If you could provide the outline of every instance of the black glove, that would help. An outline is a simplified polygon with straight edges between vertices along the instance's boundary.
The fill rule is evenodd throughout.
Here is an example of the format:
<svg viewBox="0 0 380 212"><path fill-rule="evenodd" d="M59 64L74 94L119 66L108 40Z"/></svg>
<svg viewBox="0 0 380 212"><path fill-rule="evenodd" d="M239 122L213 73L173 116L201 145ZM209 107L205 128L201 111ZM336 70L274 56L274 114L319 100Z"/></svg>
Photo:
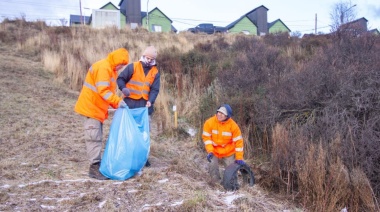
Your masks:
<svg viewBox="0 0 380 212"><path fill-rule="evenodd" d="M214 156L213 153L208 153L207 158L208 162L211 162L211 160L213 157Z"/></svg>
<svg viewBox="0 0 380 212"><path fill-rule="evenodd" d="M130 94L130 90L128 88L124 88L123 87L122 92L125 96L126 97L128 97Z"/></svg>

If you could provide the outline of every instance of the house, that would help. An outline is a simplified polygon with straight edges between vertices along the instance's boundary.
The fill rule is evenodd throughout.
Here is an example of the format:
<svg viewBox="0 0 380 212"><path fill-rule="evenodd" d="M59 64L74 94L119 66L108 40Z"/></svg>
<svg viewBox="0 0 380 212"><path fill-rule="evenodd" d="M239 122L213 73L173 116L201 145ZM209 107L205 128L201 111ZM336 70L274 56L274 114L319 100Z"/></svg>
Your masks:
<svg viewBox="0 0 380 212"><path fill-rule="evenodd" d="M280 19L278 19L268 24L267 17L267 12L269 9L262 5L245 14L235 21L230 24L226 26L230 33L240 33L257 35L261 36L269 33L288 32L292 32Z"/></svg>
<svg viewBox="0 0 380 212"><path fill-rule="evenodd" d="M73 26L80 25L84 24L87 25L89 24L90 16L86 16L74 15L70 15L70 19L69 26Z"/></svg>
<svg viewBox="0 0 380 212"><path fill-rule="evenodd" d="M380 33L378 29L373 29L369 31L371 33L376 35L380 35Z"/></svg>
<svg viewBox="0 0 380 212"><path fill-rule="evenodd" d="M172 25L173 21L169 18L159 9L157 7L150 11L146 12L141 12L141 0L121 0L119 4L120 8L120 12L126 17L126 25L133 29L139 26L146 28L150 31L155 32L178 32Z"/></svg>
<svg viewBox="0 0 380 212"><path fill-rule="evenodd" d="M125 23L126 18L124 14L121 14L119 9L111 2L109 2L103 6L99 9L93 10L93 14L91 15L90 22L91 26L95 28L102 28L108 26L115 26L118 28L124 28L126 25L126 21Z"/></svg>
<svg viewBox="0 0 380 212"><path fill-rule="evenodd" d="M278 19L270 23L268 23L268 25L269 33L273 34L278 33L291 32L291 30L280 20L282 19Z"/></svg>

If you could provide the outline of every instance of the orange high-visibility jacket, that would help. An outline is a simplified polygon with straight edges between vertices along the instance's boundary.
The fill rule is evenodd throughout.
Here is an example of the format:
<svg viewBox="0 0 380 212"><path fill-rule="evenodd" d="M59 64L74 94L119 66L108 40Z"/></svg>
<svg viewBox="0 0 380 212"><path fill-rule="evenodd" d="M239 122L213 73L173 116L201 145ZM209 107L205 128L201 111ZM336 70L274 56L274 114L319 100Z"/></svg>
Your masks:
<svg viewBox="0 0 380 212"><path fill-rule="evenodd" d="M114 108L118 108L119 101L124 101L120 97L116 95L116 91L117 85L116 83L117 73L116 67L120 65L124 65L128 64L129 60L129 55L127 50L123 48L120 48L108 54L107 58L99 61L93 64L88 71L86 76L85 81L80 94L77 102L75 106L74 111L84 116L96 119L103 123L108 117L108 108L110 105Z"/></svg>
<svg viewBox="0 0 380 212"><path fill-rule="evenodd" d="M142 65L141 62L135 62L133 63L134 67L134 71L130 80L126 83L126 87L130 90L130 94L129 98L135 99L137 100L142 98L146 100L148 100L149 96L150 88L154 81L155 77L158 73L158 69L154 65L151 69L147 75L145 76L144 70Z"/></svg>
<svg viewBox="0 0 380 212"><path fill-rule="evenodd" d="M214 116L208 119L205 123L203 129L202 137L207 153L213 153L217 158L221 158L230 156L235 154L235 160L243 160L243 139L241 134L241 130L234 120L230 118L226 121L222 122L218 121L218 120L215 114Z"/></svg>

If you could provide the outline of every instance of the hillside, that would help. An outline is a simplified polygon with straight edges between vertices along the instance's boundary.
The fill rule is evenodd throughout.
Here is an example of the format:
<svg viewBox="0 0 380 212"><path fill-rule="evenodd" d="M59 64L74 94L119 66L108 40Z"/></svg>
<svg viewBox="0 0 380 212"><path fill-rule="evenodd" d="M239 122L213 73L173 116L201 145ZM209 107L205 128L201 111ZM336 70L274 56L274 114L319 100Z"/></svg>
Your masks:
<svg viewBox="0 0 380 212"><path fill-rule="evenodd" d="M292 211L295 207L286 201L269 194L258 185L243 188L236 192L226 192L221 185L210 183L207 176L205 154L197 145L193 138L185 135L174 134L178 136L168 135L158 131L154 123L151 138L151 167L144 169L142 175L123 181L98 181L87 176L88 166L82 132L81 117L72 111L78 94L70 90L63 84L55 83L53 74L44 71L40 62L32 55L22 55L13 51L14 47L1 45L0 50L0 103L1 107L0 132L0 211L159 211ZM107 135L113 114L105 123L104 135Z"/></svg>

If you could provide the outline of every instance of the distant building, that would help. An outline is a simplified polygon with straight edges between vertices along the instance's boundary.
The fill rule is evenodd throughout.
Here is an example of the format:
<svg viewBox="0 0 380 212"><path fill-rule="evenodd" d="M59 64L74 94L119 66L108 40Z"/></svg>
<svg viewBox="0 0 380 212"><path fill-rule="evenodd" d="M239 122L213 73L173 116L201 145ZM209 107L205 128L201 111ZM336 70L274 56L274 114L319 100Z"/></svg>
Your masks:
<svg viewBox="0 0 380 212"><path fill-rule="evenodd" d="M245 14L235 21L230 24L226 26L230 33L240 33L256 35L261 36L268 34L268 33L291 32L291 30L279 19L276 20L270 23L267 22L267 12L269 9L262 5L252 10Z"/></svg>
<svg viewBox="0 0 380 212"><path fill-rule="evenodd" d="M70 19L69 26L84 25L82 24L89 25L90 16L86 16L74 15L70 15Z"/></svg>

